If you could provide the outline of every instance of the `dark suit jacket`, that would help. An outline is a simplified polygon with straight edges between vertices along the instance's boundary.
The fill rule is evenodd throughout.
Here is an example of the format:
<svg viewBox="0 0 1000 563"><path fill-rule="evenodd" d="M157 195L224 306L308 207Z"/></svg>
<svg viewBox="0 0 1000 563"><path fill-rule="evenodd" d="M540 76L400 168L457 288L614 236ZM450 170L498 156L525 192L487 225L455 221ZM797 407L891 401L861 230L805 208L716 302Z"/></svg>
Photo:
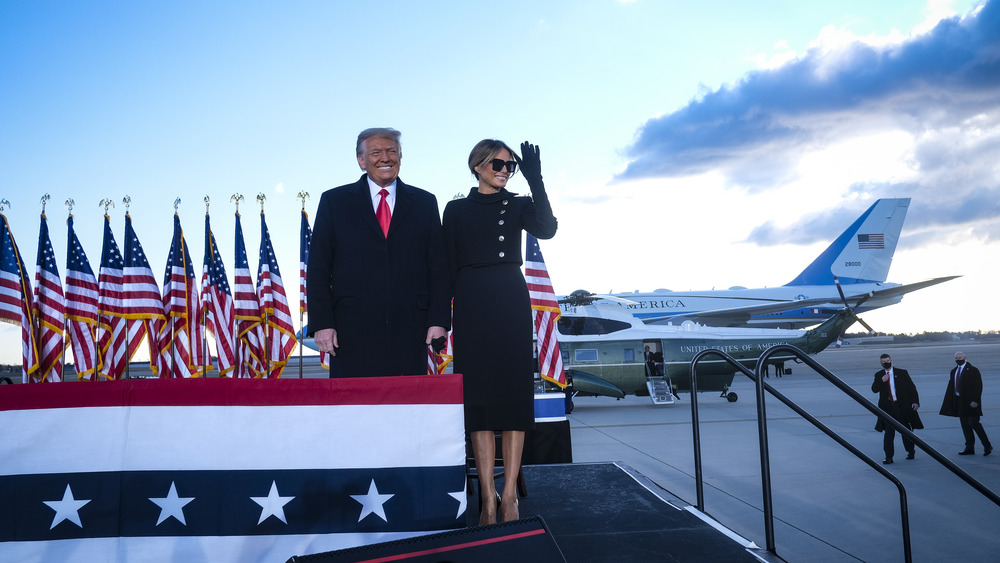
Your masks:
<svg viewBox="0 0 1000 563"><path fill-rule="evenodd" d="M919 396L915 385L906 370L894 367L892 371L895 379L895 388L898 408L902 419L896 419L905 424L909 424L914 429L923 429L924 427L917 411L913 410L912 406L914 403L919 404ZM879 393L878 407L888 413L892 412L889 381L882 382L882 377L887 373L884 369L875 373L871 391ZM880 417L875 426L876 431L882 431L885 426Z"/></svg>
<svg viewBox="0 0 1000 563"><path fill-rule="evenodd" d="M982 381L981 372L974 366L966 362L963 367L959 383L959 396L955 396L954 389L954 382L957 366L951 370L948 383L940 412L941 415L961 417L974 416L983 416L981 403L982 387ZM978 407L973 408L969 403L976 402Z"/></svg>
<svg viewBox="0 0 1000 563"><path fill-rule="evenodd" d="M431 326L450 327L450 304L449 267L436 198L430 193L397 180L396 198L388 235L384 236L375 216L366 174L357 182L325 191L318 205L308 259L307 296L309 307L308 335L325 328L336 328L339 346L331 360L331 377L345 377L424 374L427 363L426 331Z"/></svg>

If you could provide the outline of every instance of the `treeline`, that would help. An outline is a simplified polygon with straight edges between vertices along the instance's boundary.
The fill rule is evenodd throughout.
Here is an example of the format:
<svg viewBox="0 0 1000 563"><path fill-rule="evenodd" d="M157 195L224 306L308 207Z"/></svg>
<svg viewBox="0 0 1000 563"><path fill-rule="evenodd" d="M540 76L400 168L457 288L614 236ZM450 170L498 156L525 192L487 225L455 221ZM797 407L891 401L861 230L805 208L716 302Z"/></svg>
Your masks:
<svg viewBox="0 0 1000 563"><path fill-rule="evenodd" d="M936 332L926 332L910 334L879 333L879 336L893 336L893 343L943 342L979 342L983 343L996 342L1000 342L1000 331L994 331ZM849 333L844 338L863 339L869 336L868 333Z"/></svg>

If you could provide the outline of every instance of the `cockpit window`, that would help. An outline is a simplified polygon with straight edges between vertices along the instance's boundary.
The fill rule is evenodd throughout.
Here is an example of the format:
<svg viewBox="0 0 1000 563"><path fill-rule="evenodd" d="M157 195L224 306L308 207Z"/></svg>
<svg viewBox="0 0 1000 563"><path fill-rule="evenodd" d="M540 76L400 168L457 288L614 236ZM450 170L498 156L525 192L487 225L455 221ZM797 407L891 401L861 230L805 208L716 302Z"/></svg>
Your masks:
<svg viewBox="0 0 1000 563"><path fill-rule="evenodd" d="M616 332L630 328L630 324L626 322L610 319L587 317L572 317L564 315L558 320L558 330L560 334L569 335L601 335Z"/></svg>

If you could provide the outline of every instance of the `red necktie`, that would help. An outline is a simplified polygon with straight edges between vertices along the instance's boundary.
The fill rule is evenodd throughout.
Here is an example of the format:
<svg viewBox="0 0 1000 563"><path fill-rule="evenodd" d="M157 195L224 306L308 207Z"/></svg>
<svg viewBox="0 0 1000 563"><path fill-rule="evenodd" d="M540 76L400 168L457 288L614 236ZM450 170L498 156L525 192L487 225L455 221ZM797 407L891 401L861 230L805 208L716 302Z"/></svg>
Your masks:
<svg viewBox="0 0 1000 563"><path fill-rule="evenodd" d="M386 189L382 189L378 192L381 198L376 209L376 216L384 235L387 236L391 218L391 212L387 200L388 191Z"/></svg>

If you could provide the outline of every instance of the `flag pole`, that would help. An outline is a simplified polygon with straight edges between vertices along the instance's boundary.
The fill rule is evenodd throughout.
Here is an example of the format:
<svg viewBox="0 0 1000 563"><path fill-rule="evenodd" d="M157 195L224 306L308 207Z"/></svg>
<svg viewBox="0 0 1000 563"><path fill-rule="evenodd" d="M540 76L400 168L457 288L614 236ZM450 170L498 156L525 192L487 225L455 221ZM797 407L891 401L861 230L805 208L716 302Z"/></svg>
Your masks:
<svg viewBox="0 0 1000 563"><path fill-rule="evenodd" d="M72 212L75 202L71 197L65 201L65 205L68 211L68 216L67 223L72 216ZM94 364L95 364L94 372L91 376L96 378L96 339L92 337L91 339L94 343L93 358L95 358ZM78 367L79 367L80 359L75 357L74 354L75 368L77 371L77 378L79 381L80 377ZM65 354L65 348L64 346L63 354ZM65 362L62 363L65 367Z"/></svg>
<svg viewBox="0 0 1000 563"><path fill-rule="evenodd" d="M304 328L304 318L305 302L303 301L304 295L300 295L300 333L302 336L297 343L299 355L299 378L303 380L303 364L304 360L303 355L303 346L301 340L305 337ZM309 193L305 191L301 191L296 195L302 202L302 207L301 212L305 214L305 203L307 198L309 198ZM305 241L301 239L300 244L303 244Z"/></svg>
<svg viewBox="0 0 1000 563"><path fill-rule="evenodd" d="M170 373L172 378L175 378L175 373L178 371L175 369L176 361L176 327L173 316L167 311L167 318L170 323L171 330L170 357ZM179 206L181 200L179 197L175 199L174 206L175 215L177 215ZM172 296L169 301L172 303ZM168 296L170 291L169 289L168 289Z"/></svg>
<svg viewBox="0 0 1000 563"><path fill-rule="evenodd" d="M263 344L264 366L264 373L263 378L269 378L270 372L270 351L268 345L268 316L266 306L263 309ZM261 206L261 215L264 216L264 203L266 199L265 194L261 192L257 196L257 200ZM263 241L263 230L261 236Z"/></svg>
<svg viewBox="0 0 1000 563"><path fill-rule="evenodd" d="M243 347L240 342L241 338L239 326L239 318L237 315L236 322L236 332L234 340L235 354L235 363L236 363L234 379L241 378L246 374L248 369L243 357ZM239 223L239 204L245 197L241 194L235 193L230 197L230 202L235 204L235 212L237 219ZM239 278L236 269L239 265L234 263L234 277ZM237 295L238 286L234 288L234 299Z"/></svg>
<svg viewBox="0 0 1000 563"><path fill-rule="evenodd" d="M202 307L202 329L199 329L199 336L202 336L201 331L203 328L205 331L202 339L203 345L203 358L202 367L203 377L208 378L208 364L209 352L207 336L207 308L205 303L201 303ZM204 198L204 202L206 207L206 218L209 218L209 213L210 197L206 194ZM205 291L203 287L201 291Z"/></svg>
<svg viewBox="0 0 1000 563"><path fill-rule="evenodd" d="M58 363L59 367L58 373L60 378L60 382L62 382L64 378L63 374L65 366L65 349L66 345L65 312L63 315L63 329L60 335L63 343L60 350L60 354ZM51 198L50 194L46 193L41 198L42 211L41 212L42 217L45 218L45 211L47 202L52 199Z"/></svg>
<svg viewBox="0 0 1000 563"><path fill-rule="evenodd" d="M125 356L126 360L125 365L125 379L130 379L129 362L129 356L128 352L129 340L128 336L129 330L129 321L127 317L125 319ZM99 206L103 206L105 216L107 216L109 207L115 207L114 201L109 198L105 198L99 202ZM112 352L112 360L114 359L114 337L112 332L111 341L109 348ZM112 368L115 363L112 361ZM97 376L95 372L95 381Z"/></svg>
<svg viewBox="0 0 1000 563"><path fill-rule="evenodd" d="M125 366L125 379L130 379L130 361L131 357L129 349L130 343L129 333L130 331L130 321L128 317L125 317L125 355L126 359ZM123 199L123 202L126 208L126 214L128 214L128 209L131 201L130 197L126 195ZM112 201L108 200L111 205L114 206ZM129 240L124 242L128 244Z"/></svg>

